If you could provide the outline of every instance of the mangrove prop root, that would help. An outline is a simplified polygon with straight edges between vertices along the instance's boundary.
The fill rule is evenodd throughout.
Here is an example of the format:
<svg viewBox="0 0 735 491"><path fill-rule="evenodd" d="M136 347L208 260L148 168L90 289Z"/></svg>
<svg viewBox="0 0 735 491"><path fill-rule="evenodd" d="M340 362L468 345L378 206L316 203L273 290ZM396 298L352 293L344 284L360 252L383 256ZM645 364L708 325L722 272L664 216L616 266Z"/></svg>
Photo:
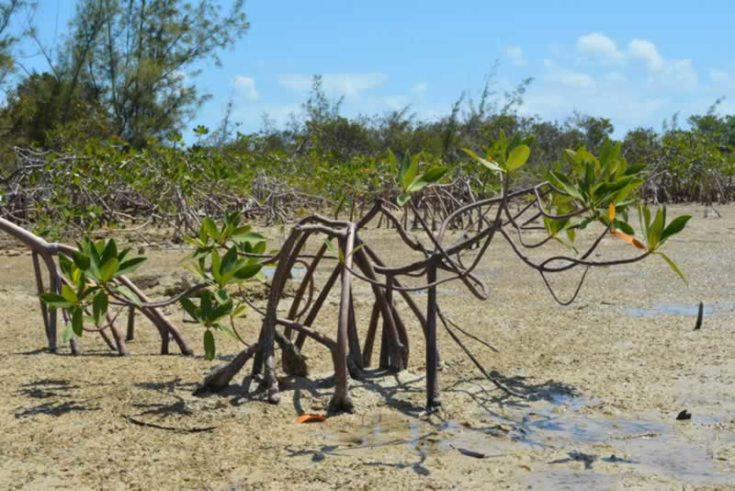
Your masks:
<svg viewBox="0 0 735 491"><path fill-rule="evenodd" d="M290 339L276 330L275 333L275 339L282 351L282 366L285 373L291 376L300 377L306 377L308 374L308 369L306 360Z"/></svg>
<svg viewBox="0 0 735 491"><path fill-rule="evenodd" d="M559 273L581 266L585 269L637 261L646 256L607 262L589 260L607 230L580 257L558 256L539 262L532 261L521 250L540 246L525 242L522 236L525 230L534 230L532 223L548 215L542 202L547 192L537 187L449 208L443 214L443 219L431 213L420 215L412 203L398 216L392 204L379 200L355 222L312 215L295 224L279 254L257 347L247 350L248 356L255 356L250 380L258 380L269 401L275 403L279 400L273 352L275 341L281 349L281 370L290 375L306 374L306 361L300 351L308 338L328 349L334 366L335 389L330 405L330 412L352 411L354 406L349 394L349 379L363 377L365 367L371 366L375 345L379 338L379 367L391 370L406 369L409 358L409 323L418 324L425 340L426 388L426 409L432 412L440 407L439 371L440 363L437 330L438 321L442 322L450 336L490 381L508 395L521 396L491 377L475 356L456 336L439 308L438 286L449 281L460 281L476 299L487 300L489 289L474 272L496 234L509 242L512 249L522 261L543 275ZM388 224L407 247L424 257L407 264L389 267L378 255L375 249L362 241L359 233L373 221ZM340 286L335 340L317 328L317 319L338 281ZM355 306L353 286L356 281L367 283L371 289L373 302L363 339ZM307 266L284 319L277 316L290 270L296 261ZM340 254L326 255L327 246L323 242L314 256L301 255L311 237L330 240L337 239ZM221 384L245 364L240 356L208 378L207 386L212 386L212 376ZM321 287L316 287L315 277L318 265L335 260L336 264ZM454 227L464 227L463 233L455 242L445 245L445 232ZM510 211L507 200L524 196L537 200ZM428 246L407 230L409 222L430 240ZM398 309L394 298L399 296L405 302L411 315L407 316ZM420 307L411 293L427 292L425 308ZM519 237L517 244L506 229ZM290 341L294 330L297 335L294 343ZM302 258L312 258L307 264ZM418 280L424 284L412 286ZM463 253L472 260L463 259Z"/></svg>
<svg viewBox="0 0 735 491"><path fill-rule="evenodd" d="M0 217L0 230L6 233L24 244L31 252L34 269L34 274L38 295L48 292L57 293L61 292L62 281L54 257L60 255L71 256L77 251L73 247L59 243L50 243L42 238L6 219ZM180 331L156 308L144 307L140 310L153 324L158 330L162 339L162 351L168 351L167 344L169 336L176 340L183 354L188 355L193 354L193 350L189 347ZM57 352L57 331L58 314L56 309L48 309L41 301L41 313L49 351ZM108 316L112 341L102 329L98 331L106 343L122 355L127 355L128 351L125 342L125 338ZM150 302L146 295L131 281L123 276L117 280L139 298L141 303ZM72 338L69 343L72 354L77 355L81 352L77 338ZM47 271L49 279L48 287L44 284L42 270L41 259ZM128 325L128 336L132 336L132 319Z"/></svg>
<svg viewBox="0 0 735 491"><path fill-rule="evenodd" d="M335 378L336 384L334 394L329 404L330 412L352 412L354 408L348 389L349 385L347 361L348 351L348 326L350 321L351 291L352 274L350 270L353 263L353 253L355 234L355 227L351 223L348 229L347 236L341 240L344 257L344 262L341 273L341 289L338 324L337 347L334 359L335 363Z"/></svg>
<svg viewBox="0 0 735 491"><path fill-rule="evenodd" d="M199 395L206 393L218 392L226 388L234 376L242 369L258 348L258 344L253 344L244 349L229 363L221 365L212 370L205 378L201 385L195 389L194 394Z"/></svg>
<svg viewBox="0 0 735 491"><path fill-rule="evenodd" d="M540 261L531 258L524 250L538 248L549 241L529 242L523 233L539 229L540 220L570 218L588 210L580 209L561 217L547 211L550 185L546 183L509 192L504 178L501 195L495 197L478 199L467 182L457 181L454 186L437 186L415 195L401 210L386 199L378 198L369 209L350 201L349 221L326 217L316 214L302 219L293 226L280 251L269 260L277 263L264 311L257 310L263 317L257 342L245 348L230 362L217 368L206 377L198 392L223 390L252 357L253 363L248 381L257 380L270 403L280 401L277 369L293 376L306 376L307 362L301 351L307 338L327 349L334 364L335 390L329 406L331 412L352 411L354 407L349 391L349 378L360 378L371 364L376 342L380 336L379 367L392 370L404 370L409 362L409 326L415 323L420 327L425 341L426 387L426 407L430 412L440 407L437 322L441 321L452 339L459 344L469 359L487 376L487 371L454 333L439 308L439 285L452 281L462 284L472 296L480 300L488 299L489 289L475 271L494 238L500 237L523 263L541 274L554 299L561 303L546 277L578 267L585 269L637 262L646 257L647 253L629 258L605 261L590 259L610 229L604 230L592 244L575 256L556 255ZM38 294L60 291L62 281L53 258L59 254L72 255L75 249L61 244L51 244L7 220L0 218L0 229L21 241L31 250ZM386 227L420 258L402 265L388 265L359 234L372 223ZM183 354L193 353L178 328L165 317L129 279L122 277L118 280L138 298L142 306L136 309L151 321L161 335L161 353L168 353L169 340L174 340ZM366 330L361 336L353 289L357 282L367 283L371 289L373 302ZM127 354L125 341L134 339L135 311L130 309L125 337L111 320L108 334L99 331L107 343L121 354ZM55 352L57 345L57 312L42 305L41 312L49 350ZM293 266L298 263L305 266L306 270L287 309L280 306ZM316 323L331 292L339 295L336 324ZM195 210L187 209L183 198L179 218L181 229L193 229L198 219ZM328 260L332 269L323 285L317 288L317 268ZM322 241L315 256L302 253L312 238ZM426 292L425 308L419 305L412 293ZM339 254L329 253L326 240L338 242ZM408 317L395 305L398 297L408 306ZM510 395L518 395L488 375L489 380ZM281 349L280 367L276 365L275 344ZM461 233L452 240L447 231L457 229ZM48 284L44 282L43 267L48 273ZM72 351L77 352L76 339L72 339ZM512 211L511 200L521 204ZM330 338L324 326L337 336Z"/></svg>

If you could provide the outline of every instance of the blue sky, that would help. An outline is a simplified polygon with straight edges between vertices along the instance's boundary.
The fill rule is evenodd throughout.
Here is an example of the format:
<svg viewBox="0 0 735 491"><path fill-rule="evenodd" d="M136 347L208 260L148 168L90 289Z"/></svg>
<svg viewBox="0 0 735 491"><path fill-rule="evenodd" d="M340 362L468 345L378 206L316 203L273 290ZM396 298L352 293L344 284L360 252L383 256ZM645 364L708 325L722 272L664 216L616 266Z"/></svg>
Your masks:
<svg viewBox="0 0 735 491"><path fill-rule="evenodd" d="M322 74L329 96L344 96L343 115L378 114L409 105L417 117L431 119L445 114L463 91L477 97L485 79L497 63L494 86L501 95L527 77L533 78L520 112L561 121L574 111L611 118L618 135L631 128L641 126L660 128L662 121L679 111L682 120L692 113L703 113L717 98L725 96L719 112L735 113L735 1L523 1L351 0L250 0L245 4L252 28L237 45L223 53L221 68L205 61L202 75L196 78L199 88L214 95L188 127L201 123L216 127L230 98L234 105L233 118L244 132L259 130L264 112L282 125L308 96L312 74ZM74 0L40 0L36 20L42 40L51 47L60 39L74 10ZM23 64L41 71L45 67L41 57L28 57ZM24 51L31 55L34 49L26 45Z"/></svg>

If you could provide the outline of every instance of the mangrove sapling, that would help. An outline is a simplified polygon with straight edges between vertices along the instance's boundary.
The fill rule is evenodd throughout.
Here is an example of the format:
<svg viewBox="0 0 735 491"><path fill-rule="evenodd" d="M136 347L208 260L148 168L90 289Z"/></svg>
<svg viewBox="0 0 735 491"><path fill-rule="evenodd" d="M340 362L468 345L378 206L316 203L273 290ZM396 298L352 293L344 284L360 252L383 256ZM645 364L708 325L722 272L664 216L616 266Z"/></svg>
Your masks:
<svg viewBox="0 0 735 491"><path fill-rule="evenodd" d="M220 230L211 219L205 218L201 223L199 236L191 242L196 246L189 267L199 278L201 282L176 296L159 302L150 302L124 275L134 271L147 259L143 257L129 257L130 249L119 251L114 239L93 241L86 238L79 242L77 250L69 248L66 252L71 256L59 255L59 272L54 269L59 285L58 291L40 292L44 311L49 308L51 312L61 309L69 322L63 334L64 341L71 341L89 331L103 333L109 329L120 354L127 354L124 337L114 324L121 311L129 311L128 338L133 333L134 309L141 309L144 313L179 302L191 318L204 326L203 344L206 358L212 360L215 355L215 339L212 331L216 330L228 333L237 339L242 340L235 329L234 320L244 315L247 306L241 301L236 301L226 287L237 285L254 276L260 271L261 265L257 259L240 257L240 253L249 254L262 254L265 250L265 238L251 231L250 226L239 226L239 215L227 215L224 226ZM168 334L162 332L162 351L167 350ZM90 322L94 327L86 327ZM188 298L195 294L197 298Z"/></svg>
<svg viewBox="0 0 735 491"><path fill-rule="evenodd" d="M284 328L282 337L289 339L294 331L299 332L294 348L300 350L308 336L330 350L334 364L336 387L330 406L332 411L353 410L348 390L348 373L360 375L363 367L369 364L382 318L380 367L396 370L407 368L409 344L405 321L396 308L393 297L398 292L421 327L426 339L427 409L432 410L440 406L438 374L437 317L451 331L438 305L437 286L450 281L461 281L475 298L487 299L488 288L475 271L494 238L499 237L508 242L516 256L539 273L554 299L564 304L575 300L590 268L634 263L654 254L661 256L678 276L686 280L676 264L658 249L686 226L689 216L681 216L668 223L664 207L653 213L645 205L638 205L642 237L638 239L628 220L629 209L638 203L630 196L643 183L639 167L627 165L617 145L603 145L599 159L584 148L566 152L568 171L550 171L548 181L532 187L512 190L512 176L530 157L529 141L505 138L503 134L491 147L486 158L471 154L486 169L499 175L502 188L499 196L477 200L448 213L436 228L426 220L413 203L413 195L439 181L448 172L445 168L433 166L422 172L420 159L406 160L399 169L397 205L379 199L356 223L314 215L298 221L279 253L266 259L277 263L258 343L248 347L231 363L217 370L205 380L201 390L219 390L254 355L253 377L262 375L261 384L267 391L269 401L278 402L278 387L275 377L273 342ZM391 224L398 238L422 258L400 266L387 266L360 233L378 217ZM360 349L352 288L354 278L372 286L374 302L361 354L355 352ZM314 326L327 294L340 281L340 295L336 340L316 330ZM278 307L290 267L299 259L311 259L286 318L278 317ZM609 260L591 259L605 237L612 235L625 241L640 251L635 256ZM582 266L584 272L571 298L562 301L551 285L547 276L568 271ZM301 306L305 290L313 288L313 272L321 261L336 261L334 269L314 301ZM563 243L571 254L557 254L542 260L535 259L523 250L539 249L552 241ZM476 221L456 242L448 243L447 231L463 215L474 216ZM337 239L338 246L329 257L323 245L315 255L304 254L305 245L310 238ZM573 244L577 235L597 223L602 227L589 246L579 251ZM410 209L420 233L411 232L397 213L402 206ZM422 312L410 294L427 290L426 310ZM408 287L403 279L425 276L425 284ZM532 231L545 231L545 238L530 243L526 236ZM484 375L508 394L515 394L492 378L482 369ZM475 255L467 265L462 255ZM451 338L461 344L459 337L452 331ZM520 204L511 212L511 201ZM289 364L284 362L281 367L288 372Z"/></svg>
<svg viewBox="0 0 735 491"><path fill-rule="evenodd" d="M57 309L62 308L62 318L66 324L64 339L69 342L72 354L79 354L78 337L84 332L84 321L92 321L96 327L85 329L98 332L111 349L116 349L121 355L127 353L124 340L114 324L120 311L109 317L109 305L122 306L118 303L110 302L106 295L97 295L106 290L94 281L102 281L104 269L105 289L120 291L129 307L128 332L132 332L134 321L133 313L136 309L141 311L157 329L161 337L161 354L167 354L170 336L176 341L183 354L190 355L192 351L177 328L164 316L156 305L149 305L149 298L124 274L131 272L142 263L142 258L127 259L127 251L118 252L114 241L99 241L95 243L87 240L81 242L79 249L60 243L51 243L8 220L0 218L0 230L20 241L31 250L36 284L41 304L41 310L49 351L56 352L58 347L57 332ZM43 283L43 267L48 275L48 286ZM105 331L109 330L113 333L114 343ZM59 261L58 267L55 258Z"/></svg>
<svg viewBox="0 0 735 491"><path fill-rule="evenodd" d="M56 292L42 296L47 304L66 310L71 319L71 333L79 335L86 319L102 331L112 304L123 308L133 305L144 311L179 301L190 317L204 327L203 342L206 359L213 359L216 353L215 334L227 333L245 346L230 364L218 368L206 378L199 391L222 390L250 359L254 359L248 383L257 380L271 403L280 401L275 350L277 344L282 350L280 369L291 375L305 375L307 363L300 351L308 337L329 350L334 367L336 388L329 408L333 411L352 411L353 404L349 394L349 377L359 378L370 363L374 345L380 345L380 368L395 370L406 369L410 351L407 321L395 305L400 296L424 334L427 377L426 408L431 411L440 406L438 370L437 322L438 318L486 377L511 396L516 394L486 372L464 345L439 306L437 286L452 281L461 281L474 298L488 299L488 287L475 271L495 238L502 238L520 260L539 273L556 302L566 304L575 300L590 268L635 263L653 254L661 256L679 277L686 279L675 263L659 249L666 241L683 230L690 217L680 216L669 222L664 207L654 213L631 197L642 182L641 167L628 165L615 144L602 145L599 158L583 148L566 152L566 168L549 172L548 180L535 186L513 189L513 176L530 158L530 141L500 136L483 157L470 153L488 171L496 174L501 185L499 195L463 204L445 215L435 227L416 206L415 196L443 178L448 170L438 165L425 168L419 159L404 160L399 169L397 204L378 199L356 222L311 215L296 222L279 251L267 255L265 238L241 223L239 214L228 214L220 227L210 218L201 219L190 266L201 282L176 297L157 303L141 303L140 295L130 295L122 283L122 274L140 263L117 251L114 241L83 241L72 260L61 263L66 283ZM419 258L405 264L389 266L361 233L371 224L381 219L391 224L397 238ZM242 293L241 284L256 277L264 264L276 264L265 306L257 306ZM371 285L374 304L361 346L353 290L355 280ZM316 327L328 294L339 283L336 338ZM593 259L600 245L609 235L621 239L638 251L637 255L607 260ZM572 297L562 301L547 277L577 268L584 270ZM249 345L237 330L237 321L250 309L263 316L258 340ZM304 264L307 268L288 309L279 310L294 264ZM553 241L567 246L568 253L537 259L538 252ZM316 287L314 273L320 265L331 263L331 272L322 287ZM599 230L583 248L576 236L598 225ZM627 218L636 205L640 221L639 238ZM427 291L425 309L421 310L411 293ZM458 224L469 226L455 241L447 231ZM400 211L408 208L416 228L411 231ZM320 245L316 254L306 253L315 242Z"/></svg>

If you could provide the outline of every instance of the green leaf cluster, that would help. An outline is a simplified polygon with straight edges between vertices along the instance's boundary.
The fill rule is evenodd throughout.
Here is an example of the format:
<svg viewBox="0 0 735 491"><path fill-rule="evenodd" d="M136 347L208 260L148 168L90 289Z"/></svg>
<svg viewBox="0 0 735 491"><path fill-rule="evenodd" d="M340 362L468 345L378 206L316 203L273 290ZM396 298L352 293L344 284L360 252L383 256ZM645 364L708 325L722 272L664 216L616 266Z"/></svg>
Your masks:
<svg viewBox="0 0 735 491"><path fill-rule="evenodd" d="M549 236L573 250L577 231L583 230L593 222L599 222L616 235L627 240L637 247L642 243L635 237L635 230L628 222L629 208L639 200L635 193L644 183L644 165L629 166L622 153L620 144L607 140L600 147L599 155L595 155L584 147L564 152L564 162L548 172L548 182L551 188L545 200L548 210L543 217L543 224ZM681 215L667 225L665 207L659 208L653 221L648 207L639 204L639 215L641 219L641 230L645 239L647 252L660 255L677 275L685 281L685 277L676 264L667 256L657 250L666 240L682 231L691 217ZM523 140L519 137L508 139L502 131L500 138L488 147L486 158L480 157L470 150L464 151L488 169L506 176L526 163L530 155L530 140ZM561 238L562 233L566 234L566 239Z"/></svg>
<svg viewBox="0 0 735 491"><path fill-rule="evenodd" d="M574 199L578 205L590 211L592 219L603 215L611 202L623 208L634 201L634 193L645 181L641 174L644 169L644 165L629 166L626 160L622 155L620 145L609 141L601 146L599 158L583 147L576 150L566 150L564 154L566 165L565 169L560 166L548 173L548 181L557 189Z"/></svg>
<svg viewBox="0 0 735 491"><path fill-rule="evenodd" d="M403 206L410 201L412 195L419 192L428 185L438 182L448 171L447 167L440 165L435 165L431 166L423 172L420 172L423 154L419 153L403 160L398 167L397 182L401 191L397 199L397 205ZM391 151L388 157L395 158Z"/></svg>
<svg viewBox="0 0 735 491"><path fill-rule="evenodd" d="M64 255L59 255L59 265L64 282L59 293L45 293L41 295L42 301L51 308L62 309L68 312L71 322L63 332L63 338L66 342L74 336L82 337L84 322L90 322L98 328L103 326L108 313L111 295L126 299L134 305L139 303L138 297L125 287L116 283L114 280L124 275L134 272L146 259L145 257L129 257L130 249L119 250L113 239L95 241L85 238L77 244L78 249L71 258Z"/></svg>
<svg viewBox="0 0 735 491"><path fill-rule="evenodd" d="M465 153L491 171L496 173L507 174L517 170L524 166L528 161L531 151L530 146L533 141L532 137L523 138L517 134L510 138L506 137L505 131L501 130L498 139L493 142L486 150L486 155L484 158L479 156L474 152L468 148L463 149Z"/></svg>
<svg viewBox="0 0 735 491"><path fill-rule="evenodd" d="M209 217L202 220L198 235L188 241L196 247L187 264L188 268L208 286L197 298L182 298L181 305L191 318L205 327L203 340L206 358L212 360L217 350L213 331L224 332L234 337L234 331L225 324L226 319L232 324L235 318L244 316L247 310L245 304L234 300L227 288L238 285L246 281L256 278L262 267L261 256L265 253L267 245L265 237L253 231L251 226L241 224L241 216L236 213L230 213L219 225Z"/></svg>
<svg viewBox="0 0 735 491"><path fill-rule="evenodd" d="M660 207L656 212L654 217L648 207L640 205L638 212L640 224L640 230L645 238L649 252L656 254L663 258L672 270L686 283L687 281L686 277L675 262L665 254L658 250L669 238L681 232L692 217L688 215L679 216L667 223L667 214L666 207Z"/></svg>
<svg viewBox="0 0 735 491"><path fill-rule="evenodd" d="M184 309L193 320L202 324L206 328L203 337L203 342L206 359L210 360L214 359L216 352L216 345L213 330L223 332L235 338L234 332L224 324L226 320L242 316L246 308L238 303L237 307L227 289L219 289L213 293L205 289L200 296L198 305L189 298L182 299L181 304Z"/></svg>

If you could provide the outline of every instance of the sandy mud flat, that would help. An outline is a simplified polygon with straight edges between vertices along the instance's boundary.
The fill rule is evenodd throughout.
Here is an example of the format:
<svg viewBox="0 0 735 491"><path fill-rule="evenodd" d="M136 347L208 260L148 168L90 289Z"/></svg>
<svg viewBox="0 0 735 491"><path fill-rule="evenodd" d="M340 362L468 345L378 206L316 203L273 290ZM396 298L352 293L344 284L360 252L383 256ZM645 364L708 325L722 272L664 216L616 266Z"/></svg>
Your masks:
<svg viewBox="0 0 735 491"><path fill-rule="evenodd" d="M689 276L688 288L657 258L626 266L592 271L576 303L564 308L552 302L539 276L513 257L506 245L497 243L479 267L491 290L489 301L476 301L457 283L443 284L438 294L443 311L467 331L497 348L497 353L467 336L462 339L494 377L525 397L508 397L485 379L444 331L440 331L443 412L427 418L422 414L424 401L423 341L418 325L409 325L412 344L409 370L397 374L369 371L366 380L351 384L356 414L334 416L321 423L297 424L296 417L304 412L324 414L333 389L327 352L307 343L311 375L306 379L281 379L282 402L276 407L244 395L237 384L221 394L198 397L191 392L217 362L175 355L159 356L156 330L141 321L129 357L114 356L99 338L87 333L82 340L83 356L47 354L30 258L21 248L0 237L0 449L0 489L631 489L735 489L735 206L720 207L722 218L703 218L702 207L670 207L669 214L688 212L695 216L686 231L671 241L666 250ZM149 249L150 263L137 273L155 298L177 285L184 249ZM395 262L401 259L396 240L384 231L373 231L366 237ZM355 291L360 330L365 329L372 305L367 286L358 284ZM200 354L202 329L182 322L180 310L168 312ZM317 328L333 333L337 296L330 296L327 312ZM601 247L604 256L629 254L628 245L610 238ZM580 270L553 280L564 296L571 293ZM238 346L223 337L218 347L223 361L235 354ZM257 335L258 317L251 314L241 331L252 340ZM706 305L702 329L693 331L699 301ZM687 422L675 419L684 408L693 415ZM283 232L275 228L268 233L276 240Z"/></svg>

